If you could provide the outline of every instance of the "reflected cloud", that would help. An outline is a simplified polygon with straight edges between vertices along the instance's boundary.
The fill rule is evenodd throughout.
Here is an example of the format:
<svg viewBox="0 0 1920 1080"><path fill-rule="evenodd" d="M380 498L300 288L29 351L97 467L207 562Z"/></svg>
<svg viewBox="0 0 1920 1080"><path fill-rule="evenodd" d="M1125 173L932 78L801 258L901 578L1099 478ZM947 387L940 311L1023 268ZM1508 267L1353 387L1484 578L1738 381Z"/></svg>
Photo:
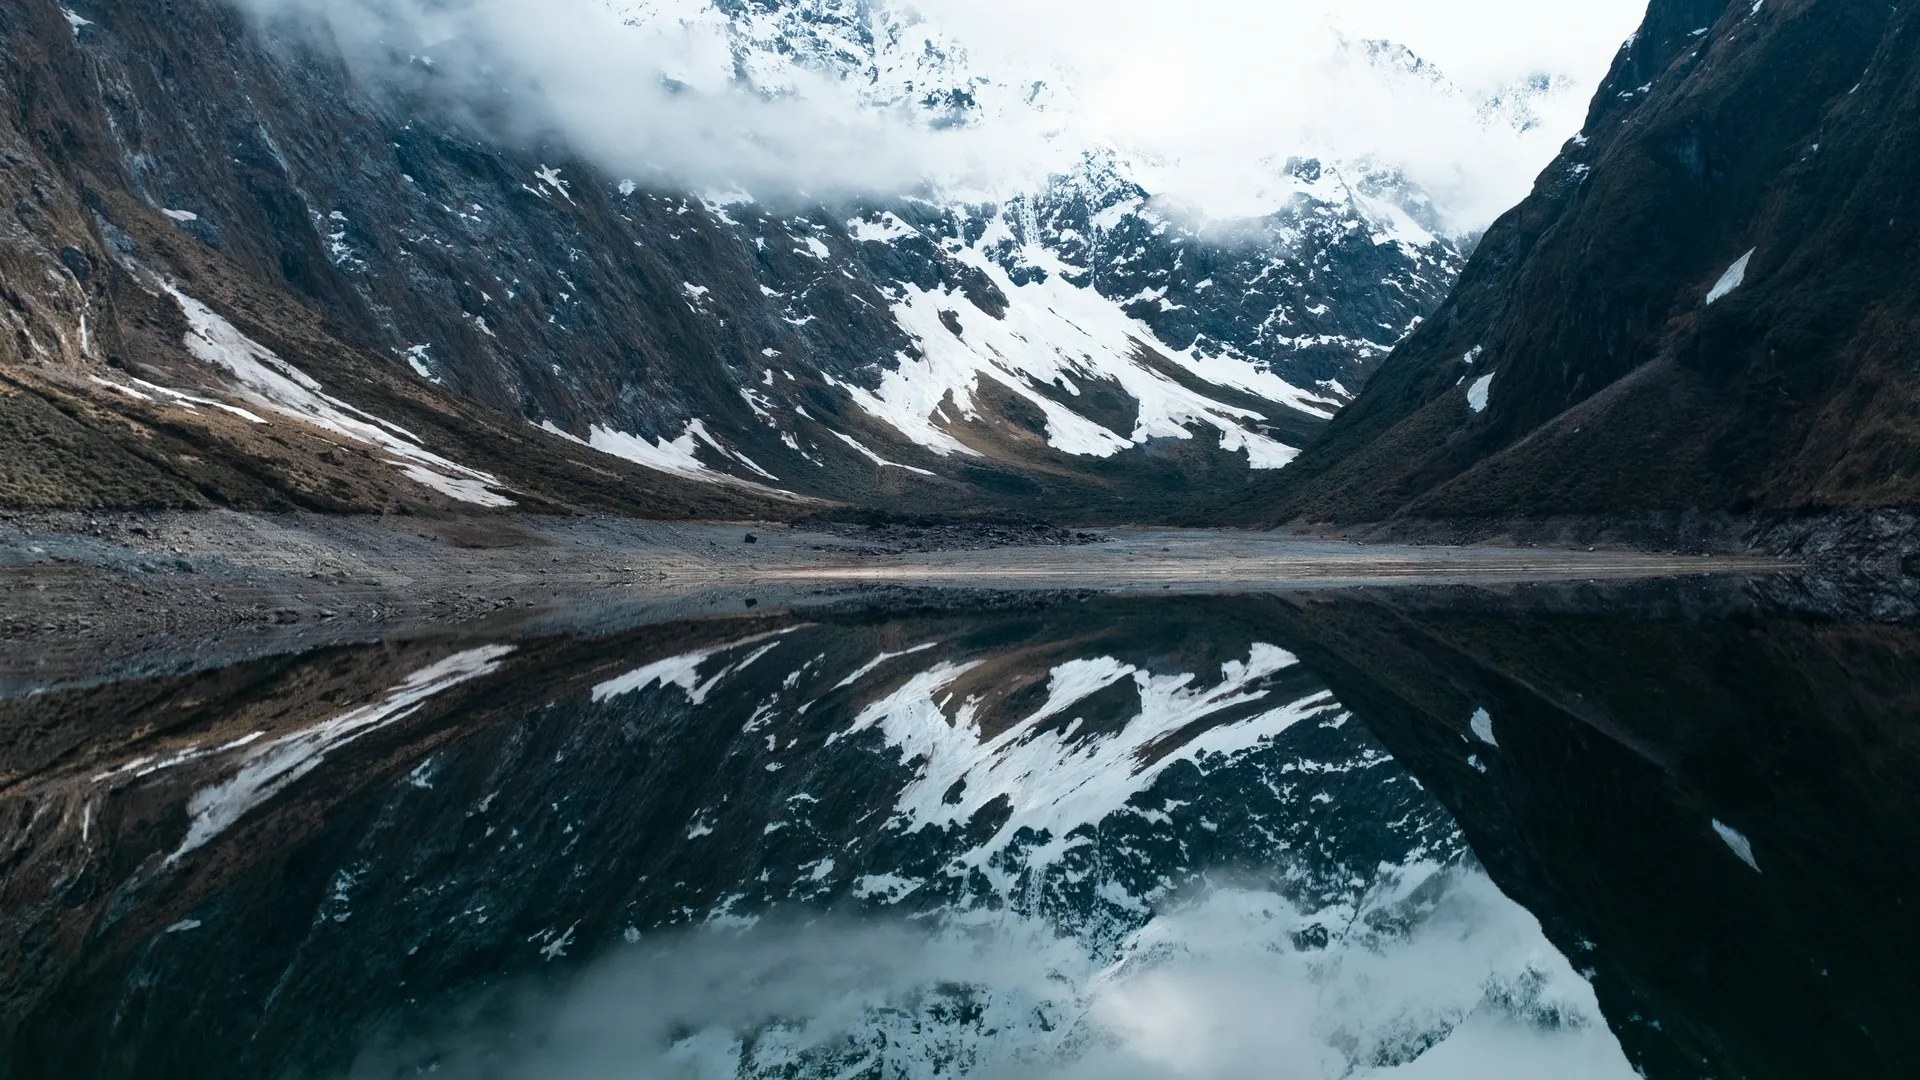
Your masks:
<svg viewBox="0 0 1920 1080"><path fill-rule="evenodd" d="M1306 913L1273 891L1219 886L1169 908L1107 955L1032 918L780 922L740 932L688 931L646 939L605 959L559 994L528 993L483 1025L453 1023L427 1039L369 1050L349 1073L354 1080L406 1073L428 1063L438 1076L580 1080L640 1076L709 1080L967 1076L1229 1080L1233 1078L1537 1078L1541 1067L1570 1080L1624 1080L1635 1075L1606 1030L1591 990L1544 940L1537 922L1476 871L1421 865L1384 869L1357 906Z"/></svg>

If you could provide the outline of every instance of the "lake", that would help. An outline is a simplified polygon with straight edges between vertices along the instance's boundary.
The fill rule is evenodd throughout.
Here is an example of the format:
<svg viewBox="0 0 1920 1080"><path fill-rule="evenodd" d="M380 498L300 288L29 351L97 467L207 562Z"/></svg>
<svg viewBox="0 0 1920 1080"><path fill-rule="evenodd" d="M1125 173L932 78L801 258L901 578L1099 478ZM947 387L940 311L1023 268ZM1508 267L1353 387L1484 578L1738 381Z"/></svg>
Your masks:
<svg viewBox="0 0 1920 1080"><path fill-rule="evenodd" d="M1920 1075L1915 883L1920 834L1920 635L1901 621L1840 618L1722 584L1657 583L1144 598L896 592L805 607L764 605L554 628L480 625L31 687L0 700L0 927L5 1077L1128 1078L1874 1077Z"/></svg>

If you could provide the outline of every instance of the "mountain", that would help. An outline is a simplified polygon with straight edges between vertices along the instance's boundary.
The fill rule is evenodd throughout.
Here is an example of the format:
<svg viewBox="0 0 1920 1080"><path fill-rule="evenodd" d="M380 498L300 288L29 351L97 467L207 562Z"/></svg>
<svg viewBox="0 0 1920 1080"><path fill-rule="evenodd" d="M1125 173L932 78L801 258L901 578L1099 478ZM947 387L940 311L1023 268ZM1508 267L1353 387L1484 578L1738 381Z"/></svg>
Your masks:
<svg viewBox="0 0 1920 1080"><path fill-rule="evenodd" d="M1657 0L1596 96L1584 130L1541 176L1531 196L1487 231L1451 298L1392 354L1362 393L1282 480L1278 517L1323 522L1759 514L1912 505L1919 496L1920 435L1911 419L1920 379L1913 359L1920 307L1913 178L1920 174L1920 71L1912 45L1920 20L1909 7L1819 0Z"/></svg>
<svg viewBox="0 0 1920 1080"><path fill-rule="evenodd" d="M1106 144L1070 149L1047 181L1015 192L757 199L735 188L696 193L662 175L620 175L555 130L500 117L498 100L451 102L462 54L385 53L371 62L322 19L283 5L257 17L212 0L165 4L27 0L0 14L0 43L9 58L0 182L18 210L8 225L0 502L13 506L584 506L660 516L782 515L843 503L880 507L1163 519L1247 489L1249 477L1288 465L1394 345L1446 296L1471 245L1418 185L1391 164L1302 156L1274 163L1270 213L1231 221L1205 220L1154 194L1151 167ZM902 7L831 0L677 2L608 5L607 33L674 34L708 43L672 78L671 93L779 101L822 85L851 87L862 106L937 132L1040 122L1073 104L1059 79L985 72L956 41ZM1352 54L1413 94L1459 93L1406 50L1365 41ZM1483 103L1488 125L1524 130L1546 79Z"/></svg>

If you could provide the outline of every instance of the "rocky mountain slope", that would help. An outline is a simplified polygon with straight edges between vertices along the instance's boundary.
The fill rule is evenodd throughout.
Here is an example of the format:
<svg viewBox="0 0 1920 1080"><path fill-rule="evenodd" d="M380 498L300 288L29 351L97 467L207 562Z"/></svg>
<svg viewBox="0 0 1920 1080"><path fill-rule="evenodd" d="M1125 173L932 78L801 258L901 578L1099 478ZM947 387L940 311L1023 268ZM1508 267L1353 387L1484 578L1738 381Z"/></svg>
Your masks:
<svg viewBox="0 0 1920 1080"><path fill-rule="evenodd" d="M764 202L737 191L694 195L600 167L561 140L491 123L484 108L446 108L447 62L409 54L376 71L339 50L329 29L285 9L261 22L217 0L160 5L28 0L0 14L0 45L8 59L1 180L17 208L5 243L8 333L0 351L8 388L0 500L8 505L588 505L656 515L785 513L826 500L911 511L939 509L1164 518L1245 490L1250 476L1285 466L1452 285L1468 241L1448 235L1428 196L1390 166L1300 158L1277 165L1275 211L1243 222L1199 224L1153 197L1123 155L1094 146L1038 190L988 202L926 197ZM875 109L909 109L927 128L982 127L1054 108L1066 89L982 72L937 28L880 4L793 3L612 5L611 33L669 24L713 37L722 84L776 97L804 76L853 84ZM1355 56L1422 93L1455 92L1405 50L1361 42ZM1524 129L1544 82L1485 103L1487 123ZM687 71L690 95L716 71Z"/></svg>
<svg viewBox="0 0 1920 1080"><path fill-rule="evenodd" d="M1914 361L1920 304L1913 180L1920 175L1920 73L1914 46L1920 18L1909 6L1820 0L1654 0L1642 30L1621 52L1582 132L1540 178L1532 196L1489 230L1451 299L1392 355L1361 396L1282 482L1281 518L1336 521L1711 512L1734 514L1912 504L1920 446L1911 411L1920 383Z"/></svg>

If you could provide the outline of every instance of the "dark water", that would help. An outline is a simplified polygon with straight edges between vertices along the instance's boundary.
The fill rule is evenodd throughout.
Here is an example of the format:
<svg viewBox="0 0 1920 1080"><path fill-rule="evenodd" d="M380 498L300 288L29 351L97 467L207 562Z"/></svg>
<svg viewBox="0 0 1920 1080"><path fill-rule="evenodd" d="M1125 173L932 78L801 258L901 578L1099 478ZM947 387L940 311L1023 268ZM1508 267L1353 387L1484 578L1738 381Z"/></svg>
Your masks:
<svg viewBox="0 0 1920 1080"><path fill-rule="evenodd" d="M1 1077L1392 1077L1864 1077L1920 1075L1914 886L1920 827L1920 638L1907 626L1811 619L1644 589L1626 599L1569 591L1126 600L741 614L566 637L476 633L351 646L0 701Z"/></svg>

